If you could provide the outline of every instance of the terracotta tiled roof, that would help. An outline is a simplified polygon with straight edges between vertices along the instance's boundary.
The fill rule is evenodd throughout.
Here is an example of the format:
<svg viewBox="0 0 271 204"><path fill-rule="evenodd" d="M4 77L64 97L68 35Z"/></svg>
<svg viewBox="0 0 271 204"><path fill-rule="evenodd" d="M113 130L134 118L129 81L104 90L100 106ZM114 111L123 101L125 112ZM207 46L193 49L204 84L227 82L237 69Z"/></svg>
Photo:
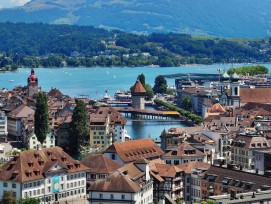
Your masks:
<svg viewBox="0 0 271 204"><path fill-rule="evenodd" d="M59 147L52 147L50 148L44 148L41 150L30 150L21 152L2 167L0 174L0 180L5 181L10 180L16 182L25 182L44 178L44 174L50 171L51 167L57 164L57 165L62 166L65 171L69 172L75 172L86 171L88 168L79 162L72 158Z"/></svg>
<svg viewBox="0 0 271 204"><path fill-rule="evenodd" d="M259 103L271 103L271 88L257 88L253 89L247 88L241 88L240 91L240 95L241 103L246 103L250 102Z"/></svg>
<svg viewBox="0 0 271 204"><path fill-rule="evenodd" d="M209 111L213 113L216 112L220 112L222 113L226 112L225 108L222 107L221 104L217 103L215 104L211 107Z"/></svg>
<svg viewBox="0 0 271 204"><path fill-rule="evenodd" d="M155 169L149 169L154 172L157 176L157 174L161 177L173 178L177 176L176 175L177 173L182 171L183 170L177 167L177 166L170 164L161 164L157 163L156 165L155 163Z"/></svg>
<svg viewBox="0 0 271 204"><path fill-rule="evenodd" d="M268 142L265 137L257 136L249 136L241 135L237 135L233 141L234 142L240 142L238 141L244 142L244 146L242 146L242 148L259 149L261 149L270 148L270 144ZM266 146L263 145L265 142ZM261 146L257 145L260 144L261 144ZM254 143L254 147L253 145Z"/></svg>
<svg viewBox="0 0 271 204"><path fill-rule="evenodd" d="M145 88L143 86L139 80L138 79L133 87L132 86L131 93L134 94L140 94L138 93L142 94L145 94L146 92Z"/></svg>
<svg viewBox="0 0 271 204"><path fill-rule="evenodd" d="M205 156L205 154L192 146L189 143L185 142L181 144L174 150L170 151L163 156L164 157L168 158L169 157L188 157L201 156ZM191 153L192 152L194 153Z"/></svg>
<svg viewBox="0 0 271 204"><path fill-rule="evenodd" d="M190 162L184 163L176 166L178 167L178 168L183 170L185 173L186 174L191 174L194 169L209 169L211 165L207 163L197 161L194 161Z"/></svg>
<svg viewBox="0 0 271 204"><path fill-rule="evenodd" d="M122 161L127 162L131 162L143 158L149 159L162 156L164 153L160 148L153 140L149 138L144 138L146 139L141 139L128 141L124 142L117 142L110 146L105 152L106 153L114 153L118 154Z"/></svg>
<svg viewBox="0 0 271 204"><path fill-rule="evenodd" d="M36 113L35 112L34 110L23 104L21 105L20 106L16 108L8 114L9 117L14 118L26 118L32 114Z"/></svg>
<svg viewBox="0 0 271 204"><path fill-rule="evenodd" d="M81 161L82 163L83 164L89 168L88 172L95 173L105 174L109 174L121 167L119 164L112 160L101 154L93 154Z"/></svg>
<svg viewBox="0 0 271 204"><path fill-rule="evenodd" d="M133 163L129 163L109 175L106 179L98 180L92 184L92 186L88 189L89 191L108 192L115 192L132 193L139 192L141 189L140 184L135 180L137 180L145 175L145 172L142 171L137 168Z"/></svg>
<svg viewBox="0 0 271 204"><path fill-rule="evenodd" d="M63 95L60 90L59 90L55 88L52 89L46 94L50 97L62 97Z"/></svg>

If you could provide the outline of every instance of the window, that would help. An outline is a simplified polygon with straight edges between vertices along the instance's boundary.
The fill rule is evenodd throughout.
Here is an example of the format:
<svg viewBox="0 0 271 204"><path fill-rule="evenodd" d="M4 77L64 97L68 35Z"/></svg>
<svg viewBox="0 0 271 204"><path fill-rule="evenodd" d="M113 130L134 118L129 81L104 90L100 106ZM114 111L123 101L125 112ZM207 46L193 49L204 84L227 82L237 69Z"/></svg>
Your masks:
<svg viewBox="0 0 271 204"><path fill-rule="evenodd" d="M112 160L116 160L115 155L116 154L111 154L111 158Z"/></svg>
<svg viewBox="0 0 271 204"><path fill-rule="evenodd" d="M37 190L37 195L40 195L40 189Z"/></svg>
<svg viewBox="0 0 271 204"><path fill-rule="evenodd" d="M123 195L121 197L123 201L125 199L125 195Z"/></svg>
<svg viewBox="0 0 271 204"><path fill-rule="evenodd" d="M16 183L12 183L12 188L16 188Z"/></svg>
<svg viewBox="0 0 271 204"><path fill-rule="evenodd" d="M27 188L27 184L24 184L24 188Z"/></svg>
<svg viewBox="0 0 271 204"><path fill-rule="evenodd" d="M36 186L36 182L34 182L33 184L34 188Z"/></svg>
<svg viewBox="0 0 271 204"><path fill-rule="evenodd" d="M48 187L48 192L51 192L51 187Z"/></svg>
<svg viewBox="0 0 271 204"><path fill-rule="evenodd" d="M114 194L110 194L110 199L114 199Z"/></svg>
<svg viewBox="0 0 271 204"><path fill-rule="evenodd" d="M40 186L40 181L37 181L37 186Z"/></svg>
<svg viewBox="0 0 271 204"><path fill-rule="evenodd" d="M3 187L7 187L8 185L8 183L4 182L3 185Z"/></svg>

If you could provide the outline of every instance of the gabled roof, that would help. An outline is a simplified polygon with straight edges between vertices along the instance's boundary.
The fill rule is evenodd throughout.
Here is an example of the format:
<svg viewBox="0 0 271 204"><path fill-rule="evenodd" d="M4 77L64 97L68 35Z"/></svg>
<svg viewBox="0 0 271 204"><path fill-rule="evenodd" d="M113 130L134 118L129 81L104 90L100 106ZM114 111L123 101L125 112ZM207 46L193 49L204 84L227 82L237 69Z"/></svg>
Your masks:
<svg viewBox="0 0 271 204"><path fill-rule="evenodd" d="M170 151L163 156L164 157L188 157L201 156L205 156L205 154L192 146L189 143L185 142L181 144L174 150ZM191 155L190 151L191 151L195 152L192 154ZM189 152L187 152L188 150Z"/></svg>
<svg viewBox="0 0 271 204"><path fill-rule="evenodd" d="M89 168L88 172L95 173L106 174L110 174L122 166L118 164L118 163L112 160L101 154L92 154L90 155L81 161L82 163L83 164Z"/></svg>
<svg viewBox="0 0 271 204"><path fill-rule="evenodd" d="M55 88L52 89L46 94L50 97L62 97L63 95L60 90L59 90Z"/></svg>
<svg viewBox="0 0 271 204"><path fill-rule="evenodd" d="M222 107L220 103L217 103L213 105L209 110L209 112L213 112L211 113L218 112L222 113L226 112L225 108Z"/></svg>
<svg viewBox="0 0 271 204"><path fill-rule="evenodd" d="M145 173L138 168L132 163L128 163L130 164L125 165L109 175L106 179L98 180L92 184L90 188L88 189L89 191L106 192L112 192L135 193L140 191L141 189L140 185L137 181L142 177L144 177Z"/></svg>
<svg viewBox="0 0 271 204"><path fill-rule="evenodd" d="M132 94L139 94L140 93L141 94L145 94L146 92L145 88L143 86L139 80L138 79L132 88L131 91Z"/></svg>
<svg viewBox="0 0 271 204"><path fill-rule="evenodd" d="M88 170L89 169L78 161L72 158L59 147L52 147L50 148L44 148L41 150L30 150L21 152L16 156L4 165L2 167L0 171L0 181L4 181L23 182L31 181L44 178L44 174L51 170L50 169L56 165L61 166L63 170L64 170L70 173L73 172L79 172Z"/></svg>
<svg viewBox="0 0 271 204"><path fill-rule="evenodd" d="M105 152L106 153L116 153L121 159L124 163L135 161L144 158L148 159L149 158L159 157L163 155L164 153L161 149L153 140L149 138L144 138L146 139L141 139L128 141L124 142L117 142L111 145Z"/></svg>
<svg viewBox="0 0 271 204"><path fill-rule="evenodd" d="M194 169L203 169L205 170L209 169L211 165L207 163L197 161L194 161L190 162L184 163L176 166L178 167L178 168L183 170L185 173L186 174L191 174Z"/></svg>
<svg viewBox="0 0 271 204"><path fill-rule="evenodd" d="M150 169L154 174L158 175L163 178L175 178L177 173L182 171L183 170L174 165L170 164L162 164L156 163L154 169Z"/></svg>
<svg viewBox="0 0 271 204"><path fill-rule="evenodd" d="M14 118L26 118L32 114L36 113L35 112L34 110L27 106L23 104L21 105L20 106L16 108L8 114L9 117Z"/></svg>

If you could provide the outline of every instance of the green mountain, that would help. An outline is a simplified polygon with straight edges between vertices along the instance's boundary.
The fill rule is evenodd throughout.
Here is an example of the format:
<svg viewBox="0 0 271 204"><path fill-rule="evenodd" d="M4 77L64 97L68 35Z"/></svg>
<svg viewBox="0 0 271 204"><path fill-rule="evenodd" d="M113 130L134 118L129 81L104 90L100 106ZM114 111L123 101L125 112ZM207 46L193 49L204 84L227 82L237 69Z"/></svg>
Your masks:
<svg viewBox="0 0 271 204"><path fill-rule="evenodd" d="M155 32L169 32L186 33L194 35L208 35L220 37L237 38L253 38L270 36L271 32L271 0L208 0L113 0L33 0L24 6L10 9L4 9L0 10L0 22L40 22L56 24L67 24L90 25L107 28L116 28L124 31L147 34Z"/></svg>

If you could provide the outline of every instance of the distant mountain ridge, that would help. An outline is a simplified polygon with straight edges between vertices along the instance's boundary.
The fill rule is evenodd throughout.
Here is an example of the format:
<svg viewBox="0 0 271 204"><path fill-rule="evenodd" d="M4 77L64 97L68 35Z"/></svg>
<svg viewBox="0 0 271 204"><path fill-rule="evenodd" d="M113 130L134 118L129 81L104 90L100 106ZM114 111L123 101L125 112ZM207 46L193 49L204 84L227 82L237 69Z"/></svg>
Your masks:
<svg viewBox="0 0 271 204"><path fill-rule="evenodd" d="M60 24L92 25L97 27L114 28L129 32L147 34L155 32L167 32L188 33L194 35L208 35L220 37L237 38L246 38L267 37L271 35L271 0L227 0L225 1L219 0L127 0L33 0L24 6L10 9L0 9L0 22L27 22L25 23L38 22Z"/></svg>

